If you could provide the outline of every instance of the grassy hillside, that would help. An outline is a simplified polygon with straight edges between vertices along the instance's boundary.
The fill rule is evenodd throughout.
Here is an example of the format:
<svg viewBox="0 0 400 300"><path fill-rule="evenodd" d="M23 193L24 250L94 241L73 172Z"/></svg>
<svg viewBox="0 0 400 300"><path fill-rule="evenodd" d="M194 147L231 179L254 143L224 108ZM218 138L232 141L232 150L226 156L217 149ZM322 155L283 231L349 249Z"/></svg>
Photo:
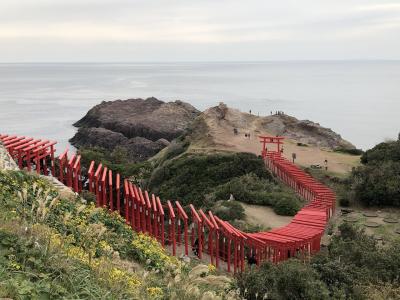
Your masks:
<svg viewBox="0 0 400 300"><path fill-rule="evenodd" d="M77 299L183 299L189 298L200 299L203 292L228 298L230 279L223 276L215 276L215 268L202 265L190 265L183 263L174 257L169 256L156 240L145 235L134 233L119 215L86 203L83 199L78 198L74 201L59 198L56 190L44 179L19 171L0 171L0 265L0 298L5 297L16 299L52 299L56 298ZM196 278L204 277L200 285Z"/></svg>

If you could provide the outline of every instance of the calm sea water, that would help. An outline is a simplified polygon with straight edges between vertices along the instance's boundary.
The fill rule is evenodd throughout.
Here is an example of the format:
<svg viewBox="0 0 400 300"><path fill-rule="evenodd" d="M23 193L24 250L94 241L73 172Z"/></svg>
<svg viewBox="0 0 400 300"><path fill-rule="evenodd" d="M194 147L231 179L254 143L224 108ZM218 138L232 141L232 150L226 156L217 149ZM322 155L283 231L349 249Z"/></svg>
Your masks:
<svg viewBox="0 0 400 300"><path fill-rule="evenodd" d="M74 135L75 129L70 125L79 119L94 105L104 100L110 100L154 96L163 100L185 100L201 110L216 105L221 101L232 107L266 116L270 111L281 110L300 119L310 119L339 133L358 147L366 149L388 138L396 139L400 128L400 61L359 61L357 62L265 62L243 63L191 63L137 64L133 63L117 64L0 64L0 132L55 139L59 142L59 150L68 145L68 139Z"/></svg>

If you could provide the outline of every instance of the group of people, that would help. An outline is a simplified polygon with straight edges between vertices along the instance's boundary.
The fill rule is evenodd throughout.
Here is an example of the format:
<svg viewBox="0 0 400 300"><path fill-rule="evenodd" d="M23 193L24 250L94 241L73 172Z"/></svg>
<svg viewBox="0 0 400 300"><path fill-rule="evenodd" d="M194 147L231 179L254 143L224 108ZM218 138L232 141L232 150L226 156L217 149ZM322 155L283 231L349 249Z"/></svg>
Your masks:
<svg viewBox="0 0 400 300"><path fill-rule="evenodd" d="M275 115L283 115L286 114L282 111L275 111ZM270 114L273 115L273 113L271 110Z"/></svg>

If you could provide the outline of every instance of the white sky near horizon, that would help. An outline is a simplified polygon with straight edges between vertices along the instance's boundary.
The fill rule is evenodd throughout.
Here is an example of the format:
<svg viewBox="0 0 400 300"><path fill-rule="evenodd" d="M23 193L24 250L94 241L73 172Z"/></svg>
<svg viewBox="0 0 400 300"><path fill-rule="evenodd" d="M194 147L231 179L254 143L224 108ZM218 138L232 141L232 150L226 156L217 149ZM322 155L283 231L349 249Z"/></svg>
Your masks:
<svg viewBox="0 0 400 300"><path fill-rule="evenodd" d="M130 61L134 62L163 61L246 61L269 60L321 60L362 59L400 59L400 0L281 0L277 1L265 0L62 0L0 0L0 62L107 62Z"/></svg>

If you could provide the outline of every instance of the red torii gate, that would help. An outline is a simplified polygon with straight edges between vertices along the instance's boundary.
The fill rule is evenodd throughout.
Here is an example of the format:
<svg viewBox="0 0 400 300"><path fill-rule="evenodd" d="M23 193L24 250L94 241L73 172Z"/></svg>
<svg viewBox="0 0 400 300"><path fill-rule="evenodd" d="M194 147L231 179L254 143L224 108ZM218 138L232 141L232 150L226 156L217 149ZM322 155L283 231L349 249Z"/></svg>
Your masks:
<svg viewBox="0 0 400 300"><path fill-rule="evenodd" d="M283 145L283 143L284 137L276 136L277 137L267 136L259 136L260 140L260 143L262 143L262 150L261 154L263 158L265 158L267 154L268 150L267 148L267 144L276 144L277 146L276 154L277 153L278 153L280 157L281 153L281 145Z"/></svg>
<svg viewBox="0 0 400 300"><path fill-rule="evenodd" d="M0 135L0 139L3 143L5 147L8 151L12 158L17 161L20 169L22 169L24 165L24 161L26 162L28 171L32 171L32 163L34 163L36 167L36 171L39 175L42 169L41 165L43 165L43 174L48 175L47 167L47 163L46 159L50 158L51 162L51 166L50 164L52 174L55 175L55 162L54 155L55 151L54 146L58 142L46 140L36 140L32 138L27 138L24 136L20 137L13 135L12 136L6 135Z"/></svg>
<svg viewBox="0 0 400 300"><path fill-rule="evenodd" d="M220 257L227 262L229 272L233 261L233 271L244 270L245 253L256 256L258 265L265 260L269 260L275 263L296 255L301 256L304 260L320 249L320 240L326 225L335 208L335 195L329 188L318 182L299 168L281 156L281 148L283 137L260 137L263 146L262 153L266 166L283 182L292 188L301 196L309 201L298 213L288 225L267 232L251 233L244 233L237 229L227 222L215 217L209 210L208 214L201 210L196 210L193 205L189 205L191 213L191 243L193 247L196 235L199 243L198 256L202 258L202 252L209 252L211 263L219 267ZM173 255L176 255L176 242L181 243L182 228L181 220L184 224L183 232L185 240L185 255L189 254L188 243L190 230L188 226L188 215L177 200L174 204L168 200L166 204L168 218L164 212L164 208L159 197L142 190L126 179L122 179L123 183L121 188L121 179L119 174L113 174L112 170L100 163L96 170L94 161L91 161L88 171L89 190L96 195L96 205L114 210L116 201L116 207L120 214L124 214L127 223L131 225L133 230L144 232L158 239L165 247L165 220L168 219L168 239L171 243ZM21 169L25 160L30 170L32 163L36 165L37 172L42 171L41 164L42 160L54 153L53 142L46 140L35 140L31 138L5 135L0 135L0 139L13 157L17 158ZM65 182L77 192L82 191L81 162L80 156L75 154L68 160L68 149L58 157L60 169L59 175L60 181ZM277 151L268 151L265 146L269 143L277 144ZM43 174L47 172L46 162L44 162ZM113 186L115 175L116 183L115 190ZM177 234L175 219L178 219ZM121 191L123 195L121 200Z"/></svg>

